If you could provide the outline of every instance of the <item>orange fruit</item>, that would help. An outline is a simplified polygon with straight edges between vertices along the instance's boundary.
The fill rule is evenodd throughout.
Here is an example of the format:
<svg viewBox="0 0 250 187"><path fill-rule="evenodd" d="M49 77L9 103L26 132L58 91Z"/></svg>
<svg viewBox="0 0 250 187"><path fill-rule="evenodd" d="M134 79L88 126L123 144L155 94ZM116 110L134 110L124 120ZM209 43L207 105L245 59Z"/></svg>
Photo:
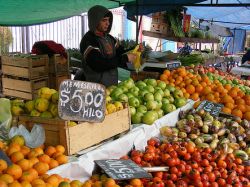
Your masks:
<svg viewBox="0 0 250 187"><path fill-rule="evenodd" d="M206 95L206 99L210 101L213 101L214 99L214 95L211 93L210 93Z"/></svg>
<svg viewBox="0 0 250 187"><path fill-rule="evenodd" d="M15 164L11 164L13 165L8 166L6 170L6 173L13 176L14 179L19 179L22 175L22 169L19 165Z"/></svg>
<svg viewBox="0 0 250 187"><path fill-rule="evenodd" d="M26 146L22 146L20 151L24 156L28 155L29 151L30 153L30 148Z"/></svg>
<svg viewBox="0 0 250 187"><path fill-rule="evenodd" d="M245 104L245 100L240 98L241 99L236 99L235 103L238 105L241 104Z"/></svg>
<svg viewBox="0 0 250 187"><path fill-rule="evenodd" d="M134 179L130 180L130 185L135 186L133 187L138 187L142 186L142 181L141 180L136 178L137 179Z"/></svg>
<svg viewBox="0 0 250 187"><path fill-rule="evenodd" d="M64 164L68 162L68 157L65 155L60 155L55 158L55 159L58 163L59 165Z"/></svg>
<svg viewBox="0 0 250 187"><path fill-rule="evenodd" d="M38 175L42 175L46 173L49 169L49 165L46 163L40 162L40 161L33 166L33 167L38 173Z"/></svg>
<svg viewBox="0 0 250 187"><path fill-rule="evenodd" d="M161 82L162 81L166 81L168 78L168 76L164 74L161 74L160 77Z"/></svg>
<svg viewBox="0 0 250 187"><path fill-rule="evenodd" d="M3 181L0 181L0 187L8 187L7 183Z"/></svg>
<svg viewBox="0 0 250 187"><path fill-rule="evenodd" d="M104 183L104 187L112 187L116 185L116 184L115 180L111 178L107 178L107 179Z"/></svg>
<svg viewBox="0 0 250 187"><path fill-rule="evenodd" d="M191 99L195 101L197 101L199 98L199 94L198 93L194 93L190 96L190 100Z"/></svg>
<svg viewBox="0 0 250 187"><path fill-rule="evenodd" d="M232 110L233 108L234 110L234 106L235 107L233 103L226 103L225 106L226 107Z"/></svg>
<svg viewBox="0 0 250 187"><path fill-rule="evenodd" d="M50 176L46 179L46 183L48 183L54 186L58 186L59 182L59 179L55 176L52 175Z"/></svg>
<svg viewBox="0 0 250 187"><path fill-rule="evenodd" d="M65 150L64 146L60 145L58 145L54 148L56 148L56 152L62 153L62 155L65 151Z"/></svg>
<svg viewBox="0 0 250 187"><path fill-rule="evenodd" d="M238 109L243 113L247 111L245 110L247 110L245 105L244 104L240 104L236 106L236 109Z"/></svg>
<svg viewBox="0 0 250 187"><path fill-rule="evenodd" d="M168 78L170 75L170 71L168 70L164 70L163 74L167 76Z"/></svg>
<svg viewBox="0 0 250 187"><path fill-rule="evenodd" d="M39 156L38 157L39 161L42 162L49 164L50 160L50 157L48 155L44 154L43 154Z"/></svg>
<svg viewBox="0 0 250 187"><path fill-rule="evenodd" d="M232 97L234 98L237 97L237 91L233 89L232 89L228 91L228 94Z"/></svg>
<svg viewBox="0 0 250 187"><path fill-rule="evenodd" d="M51 157L56 151L56 148L52 146L48 146L45 150L45 154L46 154Z"/></svg>
<svg viewBox="0 0 250 187"><path fill-rule="evenodd" d="M20 145L15 143L11 143L9 146L9 148L7 150L7 155L9 156L13 153L21 150L21 149Z"/></svg>
<svg viewBox="0 0 250 187"><path fill-rule="evenodd" d="M59 165L58 161L52 158L51 159L49 165L49 169L52 169L58 166L59 166Z"/></svg>
<svg viewBox="0 0 250 187"><path fill-rule="evenodd" d="M102 187L103 185L104 184L100 181L95 181L93 185L91 186L94 187Z"/></svg>
<svg viewBox="0 0 250 187"><path fill-rule="evenodd" d="M3 174L1 175L0 176L0 181L3 181L7 184L12 183L14 180L13 176L8 174Z"/></svg>
<svg viewBox="0 0 250 187"><path fill-rule="evenodd" d="M29 158L29 159L31 167L35 164L39 162L39 159L36 157L33 157Z"/></svg>
<svg viewBox="0 0 250 187"><path fill-rule="evenodd" d="M23 181L31 182L34 178L34 177L30 171L24 171L22 174L22 175L19 180L22 182Z"/></svg>
<svg viewBox="0 0 250 187"><path fill-rule="evenodd" d="M31 168L31 164L29 160L25 159L23 159L19 161L18 160L17 165L19 165L22 169L22 171L25 171Z"/></svg>
<svg viewBox="0 0 250 187"><path fill-rule="evenodd" d="M39 154L37 155L40 155L44 154L44 152L42 148L41 147L38 147L33 149L34 150Z"/></svg>
<svg viewBox="0 0 250 187"><path fill-rule="evenodd" d="M238 109L233 109L231 114L237 116L241 118L243 117L242 111Z"/></svg>
<svg viewBox="0 0 250 187"><path fill-rule="evenodd" d="M0 172L1 172L6 169L7 169L8 166L6 161L2 159L0 159Z"/></svg>
<svg viewBox="0 0 250 187"><path fill-rule="evenodd" d="M191 94L195 93L195 87L192 85L187 85L186 88L185 88L187 93Z"/></svg>
<svg viewBox="0 0 250 187"><path fill-rule="evenodd" d="M22 187L32 187L31 183L27 181L22 181L21 183Z"/></svg>
<svg viewBox="0 0 250 187"><path fill-rule="evenodd" d="M44 174L38 177L41 179L46 182L46 181L49 176L49 175L45 173L46 174Z"/></svg>
<svg viewBox="0 0 250 187"><path fill-rule="evenodd" d="M31 182L32 187L33 186L40 184L45 184L45 182L41 179L37 179L39 178L35 179Z"/></svg>
<svg viewBox="0 0 250 187"><path fill-rule="evenodd" d="M73 187L81 187L82 185L82 183L78 180L74 180L70 182L70 186Z"/></svg>
<svg viewBox="0 0 250 187"><path fill-rule="evenodd" d="M224 88L229 91L231 89L231 85L230 84L226 84L225 86L224 84Z"/></svg>
<svg viewBox="0 0 250 187"><path fill-rule="evenodd" d="M206 88L205 86L202 92L202 94L207 95L208 94L212 92L210 91L212 91L210 87L206 86Z"/></svg>
<svg viewBox="0 0 250 187"><path fill-rule="evenodd" d="M32 149L27 155L28 158L30 159L30 158L39 156L39 153L36 151Z"/></svg>
<svg viewBox="0 0 250 187"><path fill-rule="evenodd" d="M39 178L38 177L38 172L33 168L31 168L28 170L31 175L32 175L33 179Z"/></svg>
<svg viewBox="0 0 250 187"><path fill-rule="evenodd" d="M203 86L200 84L198 84L195 88L195 92L201 93L203 89Z"/></svg>
<svg viewBox="0 0 250 187"><path fill-rule="evenodd" d="M10 156L11 161L14 163L15 163L23 159L24 159L24 155L19 151L12 153Z"/></svg>
<svg viewBox="0 0 250 187"><path fill-rule="evenodd" d="M202 101L198 101L194 103L193 107L194 109L198 108L198 107Z"/></svg>
<svg viewBox="0 0 250 187"><path fill-rule="evenodd" d="M69 182L63 181L64 182L60 182L58 186L59 187L70 187L70 186Z"/></svg>
<svg viewBox="0 0 250 187"><path fill-rule="evenodd" d="M15 181L12 183L8 184L8 187L22 187L22 186L19 182Z"/></svg>
<svg viewBox="0 0 250 187"><path fill-rule="evenodd" d="M231 109L226 107L223 107L222 112L226 113L231 114Z"/></svg>
<svg viewBox="0 0 250 187"><path fill-rule="evenodd" d="M244 113L243 118L249 121L250 121L250 111L248 111Z"/></svg>

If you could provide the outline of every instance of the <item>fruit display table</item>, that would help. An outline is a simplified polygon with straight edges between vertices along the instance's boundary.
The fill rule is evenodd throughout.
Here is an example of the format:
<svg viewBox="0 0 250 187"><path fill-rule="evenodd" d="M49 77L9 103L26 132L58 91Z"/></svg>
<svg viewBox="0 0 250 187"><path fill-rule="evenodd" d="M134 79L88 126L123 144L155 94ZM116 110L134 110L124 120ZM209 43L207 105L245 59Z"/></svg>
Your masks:
<svg viewBox="0 0 250 187"><path fill-rule="evenodd" d="M48 174L58 174L65 177L72 179L77 179L83 181L87 180L92 174L94 167L94 160L107 159L117 159L127 154L134 146L136 149L143 150L147 143L147 140L155 136L159 136L160 132L159 129L163 126L174 126L178 120L178 116L181 111L186 110L192 108L194 102L190 99L186 105L170 113L155 121L152 125L138 124L136 128L132 129L129 133L113 141L106 143L94 150L88 152L78 157L75 161L61 166L49 171Z"/></svg>

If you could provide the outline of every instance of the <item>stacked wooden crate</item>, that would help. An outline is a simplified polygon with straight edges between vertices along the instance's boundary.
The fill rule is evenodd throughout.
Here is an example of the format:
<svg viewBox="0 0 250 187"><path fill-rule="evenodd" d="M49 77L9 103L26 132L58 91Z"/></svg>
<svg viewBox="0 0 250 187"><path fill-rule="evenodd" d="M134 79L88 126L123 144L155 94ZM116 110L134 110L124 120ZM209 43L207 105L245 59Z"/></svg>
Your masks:
<svg viewBox="0 0 250 187"><path fill-rule="evenodd" d="M2 77L3 95L6 96L15 97L29 100L34 99L37 95L38 90L43 87L48 86L48 55L39 55L19 54L11 55L3 55L1 59L2 61L2 73L3 73Z"/></svg>
<svg viewBox="0 0 250 187"><path fill-rule="evenodd" d="M2 95L2 68L1 59L1 55L0 57L0 98Z"/></svg>
<svg viewBox="0 0 250 187"><path fill-rule="evenodd" d="M49 87L58 90L61 82L66 79L70 79L69 68L69 59L62 56L58 54L56 54L49 58Z"/></svg>

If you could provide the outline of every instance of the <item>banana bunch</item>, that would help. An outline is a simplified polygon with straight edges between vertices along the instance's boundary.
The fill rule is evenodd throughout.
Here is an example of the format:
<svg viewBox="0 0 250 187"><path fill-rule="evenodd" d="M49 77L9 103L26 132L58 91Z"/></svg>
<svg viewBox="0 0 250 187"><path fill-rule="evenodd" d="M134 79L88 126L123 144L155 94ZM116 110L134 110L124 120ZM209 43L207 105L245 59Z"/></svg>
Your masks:
<svg viewBox="0 0 250 187"><path fill-rule="evenodd" d="M141 56L140 45L138 44L131 52L131 53L136 55L136 58L134 62L133 63L134 67L136 71L137 72L138 72L141 66Z"/></svg>

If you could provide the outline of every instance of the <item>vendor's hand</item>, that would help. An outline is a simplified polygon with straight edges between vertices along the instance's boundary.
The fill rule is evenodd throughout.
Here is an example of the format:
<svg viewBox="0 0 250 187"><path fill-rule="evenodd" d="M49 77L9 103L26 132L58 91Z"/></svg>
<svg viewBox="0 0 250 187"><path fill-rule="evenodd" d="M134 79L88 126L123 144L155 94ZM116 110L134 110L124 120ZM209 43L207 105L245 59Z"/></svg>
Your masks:
<svg viewBox="0 0 250 187"><path fill-rule="evenodd" d="M137 56L136 55L132 53L128 53L127 55L129 63L130 62L134 62L135 61Z"/></svg>

